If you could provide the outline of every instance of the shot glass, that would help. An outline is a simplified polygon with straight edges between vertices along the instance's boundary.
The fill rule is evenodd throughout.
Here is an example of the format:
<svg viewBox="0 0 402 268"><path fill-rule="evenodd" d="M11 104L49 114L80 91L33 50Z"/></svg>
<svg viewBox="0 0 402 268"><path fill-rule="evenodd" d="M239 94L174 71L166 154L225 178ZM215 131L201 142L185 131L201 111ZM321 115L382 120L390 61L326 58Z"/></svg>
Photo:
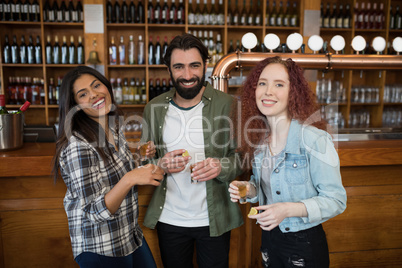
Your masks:
<svg viewBox="0 0 402 268"><path fill-rule="evenodd" d="M241 184L239 184L238 187L240 197L239 202L241 204L245 204L247 203L246 199L247 191L247 184L245 183Z"/></svg>
<svg viewBox="0 0 402 268"><path fill-rule="evenodd" d="M198 182L198 180L194 180L192 176L190 177L191 179L191 184L197 184ZM190 176L192 174L193 170L193 169L195 166L195 164L191 164L190 167Z"/></svg>

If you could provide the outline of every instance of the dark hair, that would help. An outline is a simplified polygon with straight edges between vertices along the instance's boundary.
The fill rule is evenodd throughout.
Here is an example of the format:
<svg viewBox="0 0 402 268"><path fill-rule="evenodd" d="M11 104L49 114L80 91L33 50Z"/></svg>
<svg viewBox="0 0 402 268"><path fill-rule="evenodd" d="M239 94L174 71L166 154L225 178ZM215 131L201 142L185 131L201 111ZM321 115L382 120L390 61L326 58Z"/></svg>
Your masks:
<svg viewBox="0 0 402 268"><path fill-rule="evenodd" d="M109 114L109 125L115 124L115 131L119 133L119 118L120 112L117 108L113 95L113 92L111 84L106 77L93 68L85 66L79 66L70 71L64 76L59 92L59 123L56 144L56 152L53 158L53 175L56 180L58 176L59 162L60 154L67 144L71 134L74 132L78 133L84 137L86 141L94 145L97 151L106 163L108 160L108 156L113 154L108 146L103 146L105 150L100 148L100 145L108 145L106 135L98 135L105 132L99 124L99 123L90 118L83 110L78 110L73 114L69 128L68 130L65 127L69 112L77 107L73 91L74 84L82 75L86 74L94 76L94 77L107 87L112 101L112 108ZM104 140L100 140L102 136Z"/></svg>
<svg viewBox="0 0 402 268"><path fill-rule="evenodd" d="M257 145L262 141L261 132L255 132L251 131L245 136L243 131L246 127L250 129L255 129L266 130L268 135L270 131L266 118L259 110L257 106L255 93L258 81L261 74L267 65L274 63L278 63L284 66L288 73L290 84L288 106L288 111L290 117L304 123L308 123L320 129L326 130L326 123L318 114L316 117L312 115L319 110L319 105L317 104L315 96L303 74L303 69L296 64L292 59L283 60L278 56L264 59L257 64L250 72L240 92L241 98L241 107L237 108L241 110L241 126L235 131L241 131L240 140L241 141L239 150L245 156L251 156L250 163L253 158L253 152L255 149L251 145ZM253 118L253 120L249 122L246 120ZM234 120L238 120L234 115Z"/></svg>
<svg viewBox="0 0 402 268"><path fill-rule="evenodd" d="M185 34L179 35L174 38L168 46L163 59L168 68L170 68L171 56L174 49L188 50L194 48L196 48L199 52L204 63L205 64L211 58L208 54L208 50L205 46L201 40L193 35L189 34Z"/></svg>

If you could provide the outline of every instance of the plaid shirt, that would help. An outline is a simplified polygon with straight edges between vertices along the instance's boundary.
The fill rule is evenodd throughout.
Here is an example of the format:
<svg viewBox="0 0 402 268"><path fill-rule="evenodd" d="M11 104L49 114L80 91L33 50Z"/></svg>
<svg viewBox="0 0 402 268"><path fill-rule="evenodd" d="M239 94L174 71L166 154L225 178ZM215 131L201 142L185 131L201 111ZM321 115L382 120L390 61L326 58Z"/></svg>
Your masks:
<svg viewBox="0 0 402 268"><path fill-rule="evenodd" d="M133 158L123 134L118 136L114 133L115 144L119 144L119 152L110 144L115 162L105 163L92 145L87 142L79 135L75 133L70 139L66 148L62 151L60 159L60 168L63 179L67 187L67 191L64 200L64 205L68 221L74 259L82 252L92 252L100 255L117 257L129 255L141 246L143 234L138 224L138 194L136 186L132 188L123 201L116 213L112 215L107 208L105 202L105 196L134 165Z"/></svg>

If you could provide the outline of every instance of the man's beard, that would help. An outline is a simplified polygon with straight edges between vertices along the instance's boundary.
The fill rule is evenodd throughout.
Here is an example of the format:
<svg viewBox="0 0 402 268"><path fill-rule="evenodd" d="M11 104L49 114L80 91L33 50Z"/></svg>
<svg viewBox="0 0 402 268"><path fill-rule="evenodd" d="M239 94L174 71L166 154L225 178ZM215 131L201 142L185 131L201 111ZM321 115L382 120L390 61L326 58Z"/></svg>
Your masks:
<svg viewBox="0 0 402 268"><path fill-rule="evenodd" d="M175 80L172 75L172 72L170 72L172 81L173 84L176 89L176 92L183 98L188 100L192 99L198 95L204 85L205 81L205 71L204 69L202 79L199 79L199 77L193 77L193 78L189 80L183 79L179 79ZM182 82L186 83L195 82L197 83L192 87L190 88L185 88L181 86Z"/></svg>

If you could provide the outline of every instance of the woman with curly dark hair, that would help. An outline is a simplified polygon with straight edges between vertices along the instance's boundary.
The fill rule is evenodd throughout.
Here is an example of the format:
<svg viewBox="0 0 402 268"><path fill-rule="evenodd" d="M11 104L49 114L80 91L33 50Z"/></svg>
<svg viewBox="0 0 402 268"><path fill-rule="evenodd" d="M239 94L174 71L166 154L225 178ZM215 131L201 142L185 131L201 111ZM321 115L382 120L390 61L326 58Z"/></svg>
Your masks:
<svg viewBox="0 0 402 268"><path fill-rule="evenodd" d="M264 267L329 267L329 256L326 236L321 224L325 221L343 212L346 207L346 193L341 180L339 160L330 135L325 131L325 123L317 112L318 106L300 67L291 59L283 60L276 56L262 61L252 70L245 83L241 94L240 149L245 160L252 165L252 175L250 181L233 181L230 185L229 190L232 202L240 200L239 185L245 184L247 191L246 197L249 202L259 202L259 206L255 207L257 214L247 216L256 220L263 230L261 250Z"/></svg>

